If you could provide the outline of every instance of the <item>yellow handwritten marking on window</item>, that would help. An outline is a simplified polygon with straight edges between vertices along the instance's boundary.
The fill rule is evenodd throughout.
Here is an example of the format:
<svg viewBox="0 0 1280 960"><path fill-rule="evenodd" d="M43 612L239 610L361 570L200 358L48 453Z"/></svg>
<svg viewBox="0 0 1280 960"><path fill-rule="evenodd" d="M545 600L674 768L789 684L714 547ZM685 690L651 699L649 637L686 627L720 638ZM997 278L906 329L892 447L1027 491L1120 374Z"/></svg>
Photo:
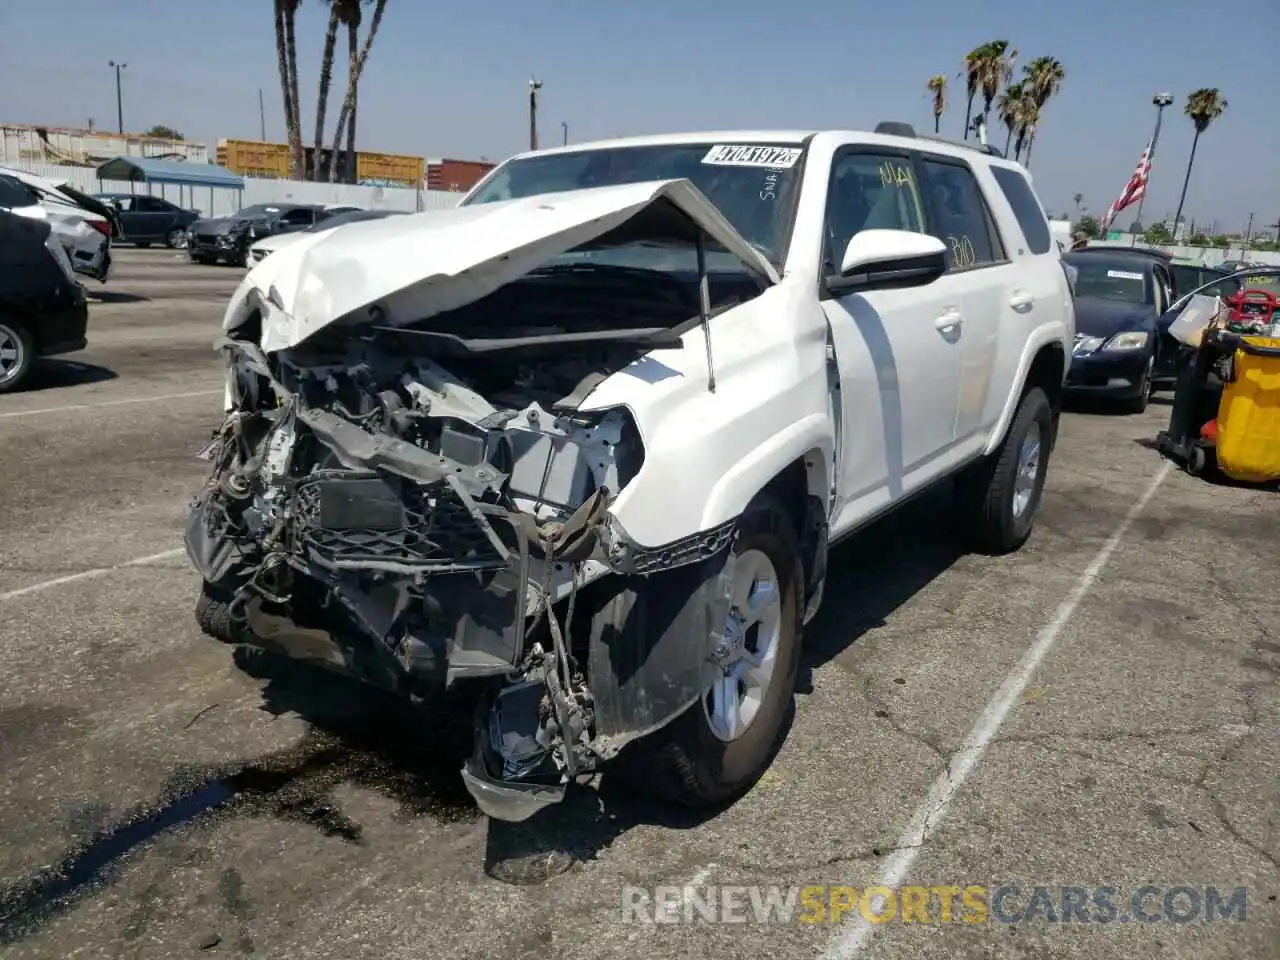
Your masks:
<svg viewBox="0 0 1280 960"><path fill-rule="evenodd" d="M879 169L882 186L909 187L913 184L910 172L905 165L886 160Z"/></svg>
<svg viewBox="0 0 1280 960"><path fill-rule="evenodd" d="M976 264L976 251L967 235L961 235L960 237L948 236L947 241L950 247L952 264L952 268L965 268Z"/></svg>

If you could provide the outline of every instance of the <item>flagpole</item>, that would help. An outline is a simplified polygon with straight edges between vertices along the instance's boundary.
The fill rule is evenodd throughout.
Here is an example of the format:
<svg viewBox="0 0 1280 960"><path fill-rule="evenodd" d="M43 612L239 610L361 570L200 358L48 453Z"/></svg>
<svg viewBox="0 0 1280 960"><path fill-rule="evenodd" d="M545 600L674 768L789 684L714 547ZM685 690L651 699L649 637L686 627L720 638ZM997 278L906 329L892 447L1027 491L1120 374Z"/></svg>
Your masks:
<svg viewBox="0 0 1280 960"><path fill-rule="evenodd" d="M1157 118L1150 148L1148 160L1149 164L1153 161L1160 132L1163 110L1173 102L1173 96L1168 93L1158 93L1152 97L1152 102L1157 108ZM1146 225L1142 222L1143 207L1145 202L1146 190L1144 190L1142 197L1140 197L1135 219L1145 229ZM1131 240L1131 244L1136 242L1136 238Z"/></svg>

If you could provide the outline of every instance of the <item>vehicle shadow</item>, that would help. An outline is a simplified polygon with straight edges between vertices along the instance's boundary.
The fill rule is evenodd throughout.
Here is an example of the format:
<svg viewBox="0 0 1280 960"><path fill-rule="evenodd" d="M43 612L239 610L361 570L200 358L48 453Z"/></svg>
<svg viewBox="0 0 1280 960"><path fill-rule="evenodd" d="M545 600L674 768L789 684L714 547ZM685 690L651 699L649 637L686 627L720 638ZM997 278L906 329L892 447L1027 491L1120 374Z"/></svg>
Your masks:
<svg viewBox="0 0 1280 960"><path fill-rule="evenodd" d="M1125 402L1093 397L1083 397L1073 396L1064 400L1062 412L1077 415L1121 418L1137 415L1127 408Z"/></svg>
<svg viewBox="0 0 1280 960"><path fill-rule="evenodd" d="M118 374L108 368L88 363L50 358L37 360L26 383L18 392L30 392L48 389L86 385L118 379Z"/></svg>
<svg viewBox="0 0 1280 960"><path fill-rule="evenodd" d="M812 690L812 671L844 652L869 631L885 625L890 615L969 552L955 526L951 483L944 481L831 549L822 609L806 629L797 693L806 693Z"/></svg>
<svg viewBox="0 0 1280 960"><path fill-rule="evenodd" d="M153 299L148 296L121 291L98 289L94 290L86 289L86 295L90 300L106 304L147 302Z"/></svg>

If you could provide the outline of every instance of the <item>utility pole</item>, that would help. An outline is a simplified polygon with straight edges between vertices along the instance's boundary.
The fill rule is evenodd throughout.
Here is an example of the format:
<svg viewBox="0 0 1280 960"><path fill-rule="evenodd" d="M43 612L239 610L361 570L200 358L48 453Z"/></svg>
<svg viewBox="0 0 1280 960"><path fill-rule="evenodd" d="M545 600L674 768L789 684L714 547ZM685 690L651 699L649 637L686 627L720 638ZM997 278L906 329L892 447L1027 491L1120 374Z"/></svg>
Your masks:
<svg viewBox="0 0 1280 960"><path fill-rule="evenodd" d="M263 92L262 88L258 88L258 93L260 116L260 133L262 142L266 142L265 121L265 112L263 98Z"/></svg>
<svg viewBox="0 0 1280 960"><path fill-rule="evenodd" d="M529 98L530 150L538 150L537 119L537 110L538 92L542 86L542 82L531 76L529 82Z"/></svg>
<svg viewBox="0 0 1280 960"><path fill-rule="evenodd" d="M1276 241L1274 242L1280 243L1280 217L1278 217L1276 222L1272 224L1267 226L1269 229L1274 228L1276 231Z"/></svg>
<svg viewBox="0 0 1280 960"><path fill-rule="evenodd" d="M561 121L562 133L562 144L567 146L568 140L568 126L567 122Z"/></svg>
<svg viewBox="0 0 1280 960"><path fill-rule="evenodd" d="M115 69L115 79L117 98L118 131L122 136L124 132L122 109L121 78L121 70L127 67L127 63L118 63L114 61L109 61L109 66Z"/></svg>
<svg viewBox="0 0 1280 960"><path fill-rule="evenodd" d="M1242 257L1249 248L1252 237L1252 227L1255 216L1255 212L1250 212L1243 241L1242 250Z"/></svg>
<svg viewBox="0 0 1280 960"><path fill-rule="evenodd" d="M1156 147L1160 133L1163 110L1174 102L1171 93L1164 92L1153 95L1152 102L1157 108L1157 117L1148 157L1148 163L1149 169L1153 163L1156 151ZM1142 219L1144 205L1146 196L1149 191L1150 172L1148 175L1148 181L1147 186L1139 200L1139 204L1135 219L1140 223L1144 223ZM1174 233L1176 238L1177 225L1174 224Z"/></svg>

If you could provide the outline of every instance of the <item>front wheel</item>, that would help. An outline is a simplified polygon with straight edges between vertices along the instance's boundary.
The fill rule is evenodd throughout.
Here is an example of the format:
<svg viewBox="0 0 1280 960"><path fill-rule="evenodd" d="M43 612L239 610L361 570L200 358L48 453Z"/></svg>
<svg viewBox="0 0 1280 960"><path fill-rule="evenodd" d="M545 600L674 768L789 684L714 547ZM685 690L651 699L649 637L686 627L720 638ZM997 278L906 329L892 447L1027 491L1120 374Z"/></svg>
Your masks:
<svg viewBox="0 0 1280 960"><path fill-rule="evenodd" d="M969 468L957 478L956 491L957 509L976 548L985 553L1004 554L1019 549L1029 537L1042 495L1054 434L1054 413L1045 392L1040 387L1033 387L1024 394L1004 439L996 451L979 463Z"/></svg>
<svg viewBox="0 0 1280 960"><path fill-rule="evenodd" d="M1130 399L1127 403L1127 412L1134 414L1144 413L1155 390L1155 359L1154 354L1149 360L1142 375L1137 395Z"/></svg>
<svg viewBox="0 0 1280 960"><path fill-rule="evenodd" d="M166 236L166 245L172 249L185 249L187 244L185 229L175 228L168 232Z"/></svg>
<svg viewBox="0 0 1280 960"><path fill-rule="evenodd" d="M727 803L747 792L769 766L781 739L790 711L799 661L803 575L797 538L787 512L771 500L761 499L743 515L734 548L730 611L723 645L716 655L720 673L702 698L664 728L630 746L619 759L627 778L646 791L687 806L706 807Z"/></svg>

